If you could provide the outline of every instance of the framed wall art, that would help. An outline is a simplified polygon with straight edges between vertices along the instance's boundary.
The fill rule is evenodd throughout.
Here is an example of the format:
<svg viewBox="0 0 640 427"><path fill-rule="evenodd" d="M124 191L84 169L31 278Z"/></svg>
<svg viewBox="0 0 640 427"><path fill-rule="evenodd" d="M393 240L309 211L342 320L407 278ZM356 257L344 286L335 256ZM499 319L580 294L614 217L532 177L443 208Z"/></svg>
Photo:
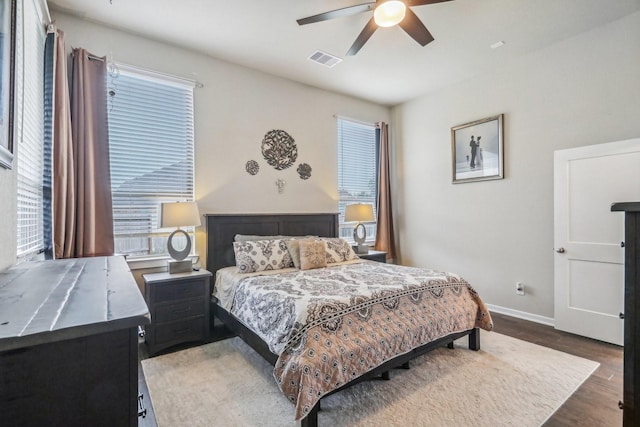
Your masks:
<svg viewBox="0 0 640 427"><path fill-rule="evenodd" d="M452 183L459 183L499 179L504 179L503 156L503 114L456 126L451 129L452 147Z"/></svg>
<svg viewBox="0 0 640 427"><path fill-rule="evenodd" d="M14 65L15 49L15 35L16 5L15 0L5 0L0 2L0 166L7 168L11 168L13 159L13 138L14 78L15 69Z"/></svg>

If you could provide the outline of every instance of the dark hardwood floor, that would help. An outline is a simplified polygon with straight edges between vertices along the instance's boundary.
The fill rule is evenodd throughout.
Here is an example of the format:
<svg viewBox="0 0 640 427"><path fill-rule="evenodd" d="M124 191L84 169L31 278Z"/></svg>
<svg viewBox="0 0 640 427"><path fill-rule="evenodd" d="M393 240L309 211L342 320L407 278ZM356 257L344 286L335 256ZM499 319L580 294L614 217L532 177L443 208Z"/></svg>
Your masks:
<svg viewBox="0 0 640 427"><path fill-rule="evenodd" d="M622 412L618 407L618 402L622 399L623 379L623 348L613 345L556 330L552 327L495 313L492 313L495 331L513 337L595 361L600 363L599 367L548 421L545 426L549 427L564 426L596 426L600 427L617 426L622 426Z"/></svg>
<svg viewBox="0 0 640 427"><path fill-rule="evenodd" d="M622 426L622 412L618 407L618 401L622 399L623 375L623 351L621 347L556 330L552 327L492 312L496 332L595 361L601 363L598 368L546 423L545 427L571 426L590 427ZM144 403L147 409L146 418L139 417L139 427L158 427L155 418L141 366L139 372L139 391L144 394ZM140 359L147 357L146 346L141 342L140 349Z"/></svg>

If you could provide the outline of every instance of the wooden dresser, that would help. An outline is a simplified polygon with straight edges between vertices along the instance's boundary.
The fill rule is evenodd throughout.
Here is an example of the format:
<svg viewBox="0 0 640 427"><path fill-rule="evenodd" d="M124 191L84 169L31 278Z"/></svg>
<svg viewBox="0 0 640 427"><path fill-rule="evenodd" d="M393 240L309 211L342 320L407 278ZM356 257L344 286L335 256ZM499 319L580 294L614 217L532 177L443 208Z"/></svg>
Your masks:
<svg viewBox="0 0 640 427"><path fill-rule="evenodd" d="M640 202L630 202L628 203L614 203L610 210L625 212L625 238L624 242L625 256L624 326L624 349L623 400L620 405L623 410L623 427L640 426L640 349L638 345L638 337L640 333L640 208Z"/></svg>
<svg viewBox="0 0 640 427"><path fill-rule="evenodd" d="M148 309L123 257L97 257L23 263L0 273L0 411L1 423L13 426L137 426L138 345L137 326L149 323Z"/></svg>

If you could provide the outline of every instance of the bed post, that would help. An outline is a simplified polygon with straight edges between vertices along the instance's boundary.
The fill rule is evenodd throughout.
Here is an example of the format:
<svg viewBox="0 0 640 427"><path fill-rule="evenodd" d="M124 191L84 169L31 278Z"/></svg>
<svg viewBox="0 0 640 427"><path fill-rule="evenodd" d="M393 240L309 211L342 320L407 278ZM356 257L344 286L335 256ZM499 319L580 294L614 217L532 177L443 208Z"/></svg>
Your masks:
<svg viewBox="0 0 640 427"><path fill-rule="evenodd" d="M476 351L480 350L480 332L479 328L475 327L477 328L472 329L469 335L469 348L472 350Z"/></svg>
<svg viewBox="0 0 640 427"><path fill-rule="evenodd" d="M307 415L307 416L302 419L301 420L301 427L317 427L318 425L318 412L320 404L320 401L318 401Z"/></svg>

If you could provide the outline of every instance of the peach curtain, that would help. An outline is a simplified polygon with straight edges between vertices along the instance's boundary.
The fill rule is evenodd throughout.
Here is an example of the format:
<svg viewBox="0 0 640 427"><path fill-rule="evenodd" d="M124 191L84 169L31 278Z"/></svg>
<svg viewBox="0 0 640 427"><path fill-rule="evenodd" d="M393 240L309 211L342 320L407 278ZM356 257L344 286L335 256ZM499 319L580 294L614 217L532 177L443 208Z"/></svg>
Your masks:
<svg viewBox="0 0 640 427"><path fill-rule="evenodd" d="M113 225L108 137L106 86L106 58L96 58L82 49L74 49L72 55L73 62L70 89L67 82L67 72L63 32L58 30L56 47L53 124L53 212L54 258L65 258L112 255L114 251Z"/></svg>
<svg viewBox="0 0 640 427"><path fill-rule="evenodd" d="M387 252L387 259L391 260L396 258L395 238L394 234L392 208L391 192L390 173L389 165L390 159L388 124L381 122L377 124L379 137L379 176L377 204L377 229L375 245L376 250Z"/></svg>

